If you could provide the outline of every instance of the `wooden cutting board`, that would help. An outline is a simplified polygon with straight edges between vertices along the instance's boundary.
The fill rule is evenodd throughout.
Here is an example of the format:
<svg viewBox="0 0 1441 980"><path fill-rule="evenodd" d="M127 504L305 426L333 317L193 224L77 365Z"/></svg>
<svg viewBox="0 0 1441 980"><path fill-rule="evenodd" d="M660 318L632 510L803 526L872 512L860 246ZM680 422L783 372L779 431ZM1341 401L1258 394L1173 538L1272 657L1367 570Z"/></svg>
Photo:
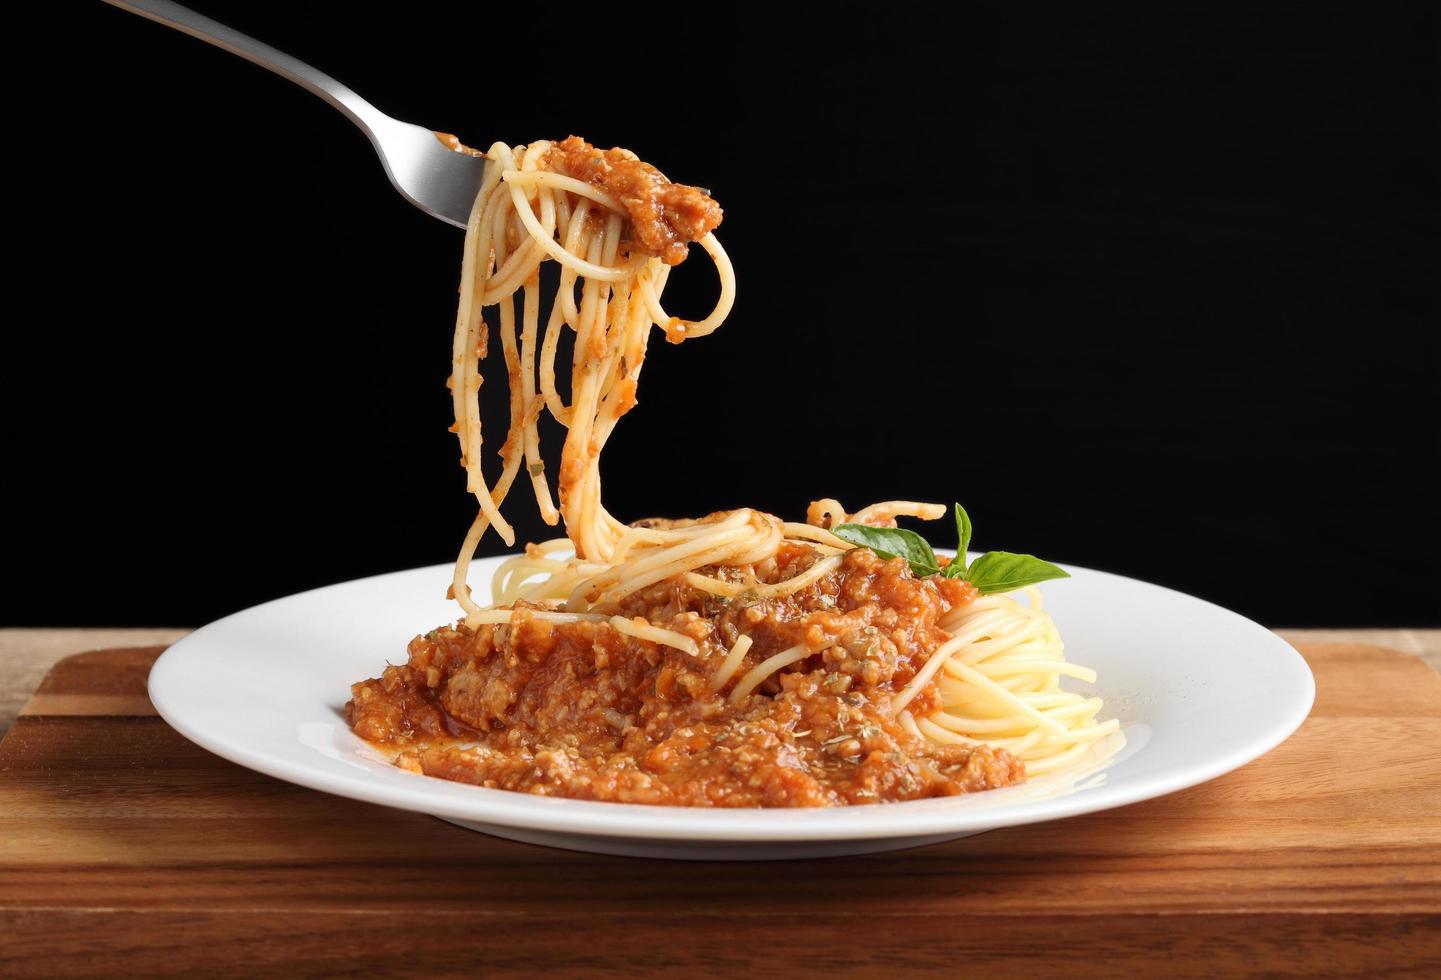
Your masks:
<svg viewBox="0 0 1441 980"><path fill-rule="evenodd" d="M1319 645L1302 648L1318 680L1317 706L1298 734L1256 763L1200 787L1115 811L985 834L921 849L860 857L777 863L676 863L578 854L489 838L428 817L331 797L252 773L189 744L152 713L143 683L159 648L102 650L58 663L0 747L0 976L128 974L385 974L626 977L665 969L687 976L810 977L1060 973L1104 976L1328 973L1441 975L1441 679L1416 659L1375 647Z"/></svg>

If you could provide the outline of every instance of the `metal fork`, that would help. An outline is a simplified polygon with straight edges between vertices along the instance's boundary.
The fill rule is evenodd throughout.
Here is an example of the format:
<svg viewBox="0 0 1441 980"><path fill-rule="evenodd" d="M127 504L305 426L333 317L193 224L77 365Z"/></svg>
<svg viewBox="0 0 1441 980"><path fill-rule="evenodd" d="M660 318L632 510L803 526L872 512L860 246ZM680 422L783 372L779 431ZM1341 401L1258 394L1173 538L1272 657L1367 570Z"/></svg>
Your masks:
<svg viewBox="0 0 1441 980"><path fill-rule="evenodd" d="M264 43L180 5L164 0L106 0L106 2L200 39L268 69L315 94L341 112L365 133L377 152L387 175L400 194L429 215L464 228L481 183L486 158L450 148L455 144L442 142L443 134L387 116L336 79Z"/></svg>

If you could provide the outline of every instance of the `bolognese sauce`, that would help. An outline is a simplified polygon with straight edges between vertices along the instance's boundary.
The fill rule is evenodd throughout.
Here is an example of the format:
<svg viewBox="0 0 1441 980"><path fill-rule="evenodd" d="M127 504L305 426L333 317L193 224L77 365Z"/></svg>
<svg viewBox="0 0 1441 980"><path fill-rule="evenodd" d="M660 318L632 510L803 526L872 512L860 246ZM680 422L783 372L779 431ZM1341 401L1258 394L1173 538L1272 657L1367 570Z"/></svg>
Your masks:
<svg viewBox="0 0 1441 980"><path fill-rule="evenodd" d="M945 745L911 734L892 717L891 700L946 638L937 618L976 597L965 581L915 577L905 562L855 548L835 568L804 589L782 596L720 598L672 578L627 597L619 613L692 638L700 656L620 632L606 621L551 623L540 609L517 603L509 624L441 627L410 642L408 662L353 686L346 714L356 734L397 751L396 763L415 772L494 788L591 800L712 807L810 807L897 801L958 794L1004 786L1024 779L1024 765L1007 751L979 745ZM793 577L820 558L810 547L788 543L756 574L759 582ZM735 699L736 679L780 651L803 645L802 658L765 678L756 689ZM719 687L714 682L720 665L742 634L752 640L741 667ZM910 704L921 713L940 707L934 685L928 685Z"/></svg>
<svg viewBox="0 0 1441 980"><path fill-rule="evenodd" d="M550 161L555 171L594 185L620 201L627 211L630 242L641 251L656 256L668 265L677 265L687 257L689 242L697 241L720 225L723 215L721 207L701 188L670 182L658 169L620 148L602 150L573 135L549 147Z"/></svg>

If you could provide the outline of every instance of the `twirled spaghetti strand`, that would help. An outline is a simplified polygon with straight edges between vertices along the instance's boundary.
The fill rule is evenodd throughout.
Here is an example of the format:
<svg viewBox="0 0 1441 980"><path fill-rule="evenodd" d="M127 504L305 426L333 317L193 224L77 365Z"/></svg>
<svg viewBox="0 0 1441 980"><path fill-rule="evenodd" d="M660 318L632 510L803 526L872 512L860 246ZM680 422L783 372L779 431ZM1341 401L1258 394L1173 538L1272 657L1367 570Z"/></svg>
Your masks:
<svg viewBox="0 0 1441 980"><path fill-rule="evenodd" d="M659 328L673 344L707 335L723 322L735 299L735 276L725 251L711 231L695 239L717 270L721 289L714 310L697 322L673 317L661 302L671 266L627 240L627 204L605 189L553 168L550 143L490 146L485 177L467 224L450 382L461 461L479 510L456 561L452 590L471 628L508 622L516 602L530 605L528 615L555 622L604 621L620 633L702 656L695 638L618 612L627 597L671 579L716 599L779 600L837 574L850 544L831 532L841 522L894 526L895 517L938 518L946 508L912 501L884 501L848 515L836 500L815 501L802 525L746 509L653 527L624 525L606 511L601 499L600 457L620 419L634 407L651 328ZM1036 774L1062 769L1119 728L1115 721L1099 722L1100 700L1060 690L1060 677L1094 680L1092 672L1065 661L1059 636L1032 588L1025 604L1007 596L987 596L951 610L938 625L948 637L894 696L890 712L913 735L939 742L981 742L1013 752ZM466 582L470 560L488 528L512 546L515 533L499 511L523 465L543 520L551 526L563 520L568 537L534 545L500 565L490 586L496 607L474 602ZM493 306L509 384L509 421L496 480L488 483L483 468L479 395L490 330L482 314ZM762 656L742 634L717 661L709 679L713 692L729 686L732 703L751 695L773 674L827 649L803 644ZM547 414L566 429L554 498L540 447L538 422ZM758 571L787 543L814 551L816 560L789 577L768 579ZM568 405L557 388L560 334L574 332ZM542 329L541 267L555 261L559 280ZM941 706L915 716L917 697L934 683Z"/></svg>

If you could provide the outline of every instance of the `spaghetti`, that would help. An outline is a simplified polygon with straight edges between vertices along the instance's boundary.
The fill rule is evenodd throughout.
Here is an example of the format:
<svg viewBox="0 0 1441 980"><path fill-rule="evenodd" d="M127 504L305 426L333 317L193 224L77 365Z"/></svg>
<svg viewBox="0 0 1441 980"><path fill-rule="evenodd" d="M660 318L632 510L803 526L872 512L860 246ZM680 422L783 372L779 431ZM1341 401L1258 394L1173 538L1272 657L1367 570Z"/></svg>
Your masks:
<svg viewBox="0 0 1441 980"><path fill-rule="evenodd" d="M797 806L896 800L997 787L1078 764L1119 728L1115 721L1098 721L1101 700L1061 690L1061 677L1094 682L1094 673L1065 661L1059 635L1032 587L1024 603L1009 595L983 595L959 577L925 576L837 535L843 524L894 528L898 516L934 520L947 509L914 501L884 501L849 515L833 498L812 503L802 524L745 508L688 520L621 523L601 503L600 455L621 417L632 409L652 327L676 344L711 333L726 318L735 297L734 270L713 232L722 214L706 191L672 183L626 150L599 151L573 136L564 142L490 146L486 176L468 221L449 385L462 464L479 510L458 555L450 591L465 619L413 641L408 663L355 686L346 712L357 733L401 748L397 763L417 771L496 787L591 798L694 805ZM487 529L514 545L514 532L499 511L524 467L542 518L568 536L532 545L499 565L490 584L495 606L476 602L466 581L472 557ZM494 482L483 473L479 395L490 330L485 310L493 309L509 383L509 421ZM714 310L698 322L674 318L661 303L670 268L686 257L686 242L696 242L716 266L721 290ZM567 429L552 498L538 432L546 414ZM561 334L574 333L567 402L557 382ZM542 318L541 268L556 263L560 279Z"/></svg>

